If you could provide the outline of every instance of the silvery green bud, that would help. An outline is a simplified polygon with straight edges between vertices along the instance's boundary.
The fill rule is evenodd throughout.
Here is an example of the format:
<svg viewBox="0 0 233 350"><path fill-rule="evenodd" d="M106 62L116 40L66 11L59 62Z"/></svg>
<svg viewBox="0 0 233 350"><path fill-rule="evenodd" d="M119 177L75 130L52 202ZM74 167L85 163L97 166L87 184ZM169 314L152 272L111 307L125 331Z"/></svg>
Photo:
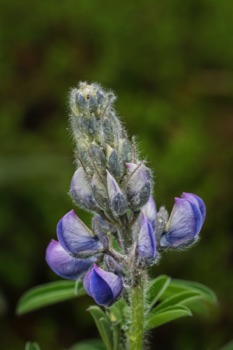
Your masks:
<svg viewBox="0 0 233 350"><path fill-rule="evenodd" d="M169 216L168 212L164 206L161 206L157 214L157 218L156 222L157 232L158 237L156 238L160 238L162 234L165 230L166 225L168 221Z"/></svg>
<svg viewBox="0 0 233 350"><path fill-rule="evenodd" d="M84 139L80 138L80 140L76 147L75 153L77 157L77 163L79 167L80 165L84 168L86 173L89 175L91 175L94 171L94 165L92 160L89 155L89 146L86 139Z"/></svg>
<svg viewBox="0 0 233 350"><path fill-rule="evenodd" d="M131 208L135 211L139 210L140 208L146 204L150 197L151 191L151 184L149 176L149 169L144 166L143 164L139 165L132 163L127 163L126 166L128 170L129 174L129 180L127 186L127 193L128 199L130 203Z"/></svg>
<svg viewBox="0 0 233 350"><path fill-rule="evenodd" d="M106 146L107 160L107 165L110 172L115 178L119 178L123 175L124 171L123 165L122 165L116 152L113 148L108 145Z"/></svg>
<svg viewBox="0 0 233 350"><path fill-rule="evenodd" d="M115 216L122 215L125 213L128 207L126 196L124 195L116 181L112 175L107 171L107 185L109 200L110 208Z"/></svg>
<svg viewBox="0 0 233 350"><path fill-rule="evenodd" d="M111 224L103 219L101 215L97 214L95 214L92 220L92 230L95 232L100 232L111 233L115 234L116 230L117 231L116 227Z"/></svg>
<svg viewBox="0 0 233 350"><path fill-rule="evenodd" d="M92 179L91 185L93 193L94 198L98 205L101 209L109 209L109 203L107 190L100 177L97 173L95 173Z"/></svg>
<svg viewBox="0 0 233 350"><path fill-rule="evenodd" d="M109 245L109 241L105 231L99 220L100 215L95 215L92 220L92 230L102 244L104 248L104 249L108 249Z"/></svg>
<svg viewBox="0 0 233 350"><path fill-rule="evenodd" d="M107 270L114 273L119 274L123 274L123 267L117 262L116 261L114 258L108 255L105 255L104 258L104 260Z"/></svg>
<svg viewBox="0 0 233 350"><path fill-rule="evenodd" d="M89 145L89 153L92 159L93 163L98 169L101 173L105 171L106 163L106 158L104 153L101 148L97 145L93 143Z"/></svg>
<svg viewBox="0 0 233 350"><path fill-rule="evenodd" d="M120 139L119 142L119 153L121 160L122 158L123 163L127 163L132 162L132 147L128 139Z"/></svg>
<svg viewBox="0 0 233 350"><path fill-rule="evenodd" d="M109 144L113 146L114 146L114 132L112 124L109 118L105 117L102 124L102 128L104 136L104 139L105 143Z"/></svg>

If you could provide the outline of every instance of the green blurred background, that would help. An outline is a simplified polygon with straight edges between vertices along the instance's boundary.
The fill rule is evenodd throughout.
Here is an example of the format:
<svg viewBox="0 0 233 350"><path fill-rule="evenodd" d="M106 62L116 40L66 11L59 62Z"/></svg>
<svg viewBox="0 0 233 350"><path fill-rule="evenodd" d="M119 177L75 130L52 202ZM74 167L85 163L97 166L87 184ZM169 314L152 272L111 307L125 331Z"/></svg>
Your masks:
<svg viewBox="0 0 233 350"><path fill-rule="evenodd" d="M55 238L55 226L60 217L72 208L72 203L67 194L74 167L71 137L68 130L68 90L80 81L97 81L102 85L115 91L119 98L116 107L130 134L138 136L142 155L147 157L155 175L155 195L158 207L163 204L171 211L174 196L179 196L183 191L196 193L205 199L208 213L199 244L184 253L165 253L155 274L166 273L173 277L199 281L214 289L219 299L219 306L210 310L209 317L196 317L177 321L157 329L151 336L151 349L192 350L216 350L233 338L233 227L232 212L233 100L233 0L138 0L130 1L58 0L19 1L0 0L0 136L1 143L0 164L0 231L1 237L0 270L1 281L0 294L0 349L23 350L25 341L38 341L43 349L59 350L66 349L79 340L97 336L91 317L85 310L92 301L87 297L49 307L21 317L14 316L16 303L21 294L31 287L58 279L47 266L44 259L45 249L51 238ZM87 222L91 219L83 212L77 212Z"/></svg>

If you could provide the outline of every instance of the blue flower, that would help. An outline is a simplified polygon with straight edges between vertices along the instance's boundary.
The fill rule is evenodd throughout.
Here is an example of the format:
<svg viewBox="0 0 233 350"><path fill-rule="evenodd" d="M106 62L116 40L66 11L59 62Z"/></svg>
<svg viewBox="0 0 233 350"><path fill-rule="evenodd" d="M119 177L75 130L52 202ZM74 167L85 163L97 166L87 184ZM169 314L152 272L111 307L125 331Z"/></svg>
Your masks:
<svg viewBox="0 0 233 350"><path fill-rule="evenodd" d="M87 259L78 259L73 257L66 251L62 247L58 241L52 240L48 246L46 252L46 260L51 269L59 276L63 278L74 280L78 279L80 277L90 268L93 263L97 261L96 257L92 257Z"/></svg>
<svg viewBox="0 0 233 350"><path fill-rule="evenodd" d="M117 300L122 292L123 288L123 281L122 277L115 274L111 272L106 271L102 269L95 264L94 264L90 270L86 274L83 280L84 289L86 290L87 294L93 298L98 305L105 306L109 306Z"/></svg>
<svg viewBox="0 0 233 350"><path fill-rule="evenodd" d="M58 222L57 229L57 236L59 241L52 240L48 246L46 252L46 260L51 269L58 275L64 278L71 279L76 279L83 275L91 266L94 262L98 261L94 254L104 251L103 245L96 236L94 236L91 232L78 217L72 209Z"/></svg>
<svg viewBox="0 0 233 350"><path fill-rule="evenodd" d="M93 253L100 252L103 248L103 246L96 236L93 235L92 231L88 229L85 225L78 217L73 210L69 211L58 223L57 228L57 235L59 242L63 248L69 253L76 255L86 252Z"/></svg>
<svg viewBox="0 0 233 350"><path fill-rule="evenodd" d="M206 208L204 203L202 199L195 194L187 193L183 193L181 198L175 198L175 203L171 214L165 229L165 233L163 234L160 240L160 247L174 248L185 247L190 245L198 239L198 235L201 229L205 219L206 213Z"/></svg>

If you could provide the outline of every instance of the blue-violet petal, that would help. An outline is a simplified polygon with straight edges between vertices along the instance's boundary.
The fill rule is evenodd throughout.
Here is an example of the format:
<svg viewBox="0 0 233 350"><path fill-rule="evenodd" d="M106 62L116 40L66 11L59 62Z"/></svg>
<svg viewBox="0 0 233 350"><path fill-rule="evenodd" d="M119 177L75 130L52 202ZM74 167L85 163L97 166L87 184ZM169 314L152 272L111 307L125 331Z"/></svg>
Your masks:
<svg viewBox="0 0 233 350"><path fill-rule="evenodd" d="M84 251L91 251L95 252L100 251L103 247L97 238L90 234L93 234L78 217L73 210L69 211L58 223L57 228L57 236L60 243L63 248L68 252L74 254L74 255Z"/></svg>
<svg viewBox="0 0 233 350"><path fill-rule="evenodd" d="M75 280L77 279L88 270L93 263L96 262L96 258L92 257L87 259L77 259L68 254L57 241L51 239L51 241L47 248L46 253L46 260L51 269L59 276L68 279Z"/></svg>

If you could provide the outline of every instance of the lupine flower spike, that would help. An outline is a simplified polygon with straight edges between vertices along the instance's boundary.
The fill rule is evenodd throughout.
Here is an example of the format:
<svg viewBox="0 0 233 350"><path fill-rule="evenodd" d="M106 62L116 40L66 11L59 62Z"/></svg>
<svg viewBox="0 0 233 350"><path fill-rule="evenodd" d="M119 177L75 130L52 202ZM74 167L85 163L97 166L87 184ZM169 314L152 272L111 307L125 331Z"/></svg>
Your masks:
<svg viewBox="0 0 233 350"><path fill-rule="evenodd" d="M83 284L87 294L93 298L97 304L108 307L122 297L133 305L134 299L130 296L133 291L138 291L137 286L143 287L143 281L147 280L149 266L157 263L159 256L163 250L185 248L196 242L205 219L206 213L205 204L199 196L189 193L183 193L181 198L175 198L175 202L170 218L164 206L157 211L155 202L153 198L153 184L152 173L144 161L138 156L135 141L131 141L116 114L113 104L116 98L111 91L106 91L97 84L80 83L77 88L72 89L70 96L70 122L75 148L76 169L71 182L70 195L75 205L92 213L92 229L88 228L71 209L59 222L57 226L57 235L58 241L52 240L46 251L46 261L53 271L61 277L71 279L83 279Z"/></svg>

